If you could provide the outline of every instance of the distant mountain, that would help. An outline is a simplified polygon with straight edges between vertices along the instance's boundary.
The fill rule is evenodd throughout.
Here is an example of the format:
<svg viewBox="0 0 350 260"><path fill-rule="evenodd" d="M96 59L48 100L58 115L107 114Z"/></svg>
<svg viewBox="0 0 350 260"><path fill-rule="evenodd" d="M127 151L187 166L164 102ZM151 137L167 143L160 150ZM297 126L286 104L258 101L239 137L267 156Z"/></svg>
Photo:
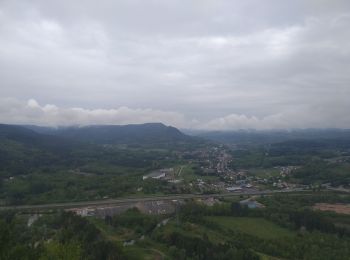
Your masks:
<svg viewBox="0 0 350 260"><path fill-rule="evenodd" d="M38 133L47 134L62 137L73 140L79 140L85 142L103 144L145 144L172 143L177 142L190 141L192 138L182 133L176 128L159 123L147 123L145 124L115 125L96 125L80 127L70 127L52 128L32 126L26 126L27 128L37 132Z"/></svg>
<svg viewBox="0 0 350 260"><path fill-rule="evenodd" d="M24 127L13 125L0 124L0 140L7 139L16 141L27 142L31 142L35 139L39 137L39 134L31 130Z"/></svg>
<svg viewBox="0 0 350 260"><path fill-rule="evenodd" d="M53 171L53 169L72 169L86 165L90 162L121 165L129 167L143 167L148 164L144 162L149 159L145 153L135 154L131 152L123 150L106 149L100 144L125 144L129 146L145 148L150 148L185 149L190 146L197 144L198 139L185 135L175 128L158 123L151 123L147 124L118 126L110 125L106 125L79 127L51 128L34 126L24 126L0 124L0 184L1 182L1 176L24 175L35 171Z"/></svg>
<svg viewBox="0 0 350 260"><path fill-rule="evenodd" d="M58 151L66 149L81 143L74 141L68 140L62 137L49 135L50 134L39 133L33 130L23 126L15 125L0 124L0 142L11 141L19 144L25 146L33 148L53 150Z"/></svg>
<svg viewBox="0 0 350 260"><path fill-rule="evenodd" d="M30 129L21 126L0 124L0 180L2 176L20 175L29 173L37 170L40 168L51 167L54 165L66 165L71 164L72 158L71 154L73 150L83 149L87 146L79 142L70 140L57 136L47 135L38 133Z"/></svg>
<svg viewBox="0 0 350 260"><path fill-rule="evenodd" d="M312 141L314 140L318 142L321 140L335 140L339 141L343 140L346 141L350 140L350 130L346 129L297 129L293 130L248 130L226 131L199 132L195 135L209 140L222 143L231 144L268 144L275 143L284 142L292 140L307 140Z"/></svg>

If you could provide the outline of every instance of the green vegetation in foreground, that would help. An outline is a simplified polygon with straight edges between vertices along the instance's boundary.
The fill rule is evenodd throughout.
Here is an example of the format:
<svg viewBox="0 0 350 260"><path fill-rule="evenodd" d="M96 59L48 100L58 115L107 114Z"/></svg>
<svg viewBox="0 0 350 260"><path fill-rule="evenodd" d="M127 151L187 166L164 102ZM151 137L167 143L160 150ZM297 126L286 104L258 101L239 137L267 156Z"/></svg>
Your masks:
<svg viewBox="0 0 350 260"><path fill-rule="evenodd" d="M291 231L281 227L267 220L261 218L245 217L235 217L215 216L211 216L206 218L218 224L224 228L227 228L235 231L239 231L251 235L262 238L269 239L274 239L282 237L289 237L294 236L294 233Z"/></svg>
<svg viewBox="0 0 350 260"><path fill-rule="evenodd" d="M147 215L134 208L112 217L99 218L91 217L84 218L67 212L57 211L41 215L32 225L28 225L29 215L8 211L0 211L0 259L26 259L30 260L43 259L88 259L92 260L107 259L133 259L216 260L256 260L285 260L290 259L313 260L348 260L350 253L350 230L342 224L348 224L346 216L328 212L311 211L310 206L318 202L341 203L350 203L350 195L311 193L306 196L294 196L283 194L258 198L267 207L259 209L249 209L236 202L223 201L210 207L192 200L188 201L179 207L178 214L166 215Z"/></svg>

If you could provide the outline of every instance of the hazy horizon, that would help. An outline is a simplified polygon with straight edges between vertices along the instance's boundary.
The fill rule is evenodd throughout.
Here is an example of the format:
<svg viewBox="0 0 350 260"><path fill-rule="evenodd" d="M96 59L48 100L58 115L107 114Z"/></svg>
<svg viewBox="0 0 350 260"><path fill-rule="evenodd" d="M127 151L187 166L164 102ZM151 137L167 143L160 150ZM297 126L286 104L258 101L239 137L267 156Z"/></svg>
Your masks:
<svg viewBox="0 0 350 260"><path fill-rule="evenodd" d="M350 44L350 2L345 0L309 0L283 1L269 0L262 2L257 0L241 1L174 1L142 0L100 1L98 5L93 1L28 1L6 0L0 3L0 123L57 126L106 124L120 125L159 122L182 129L213 130L268 129L350 128Z"/></svg>

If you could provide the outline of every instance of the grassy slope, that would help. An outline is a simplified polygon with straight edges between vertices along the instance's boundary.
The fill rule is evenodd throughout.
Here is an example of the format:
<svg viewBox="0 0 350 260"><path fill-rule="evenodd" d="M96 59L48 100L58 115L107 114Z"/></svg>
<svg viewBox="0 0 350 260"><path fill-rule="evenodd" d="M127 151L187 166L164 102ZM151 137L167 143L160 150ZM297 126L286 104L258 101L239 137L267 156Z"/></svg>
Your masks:
<svg viewBox="0 0 350 260"><path fill-rule="evenodd" d="M208 219L217 223L223 227L229 229L238 231L262 238L269 239L274 239L282 237L294 236L293 232L278 226L271 222L261 218L236 217L219 217L207 217Z"/></svg>
<svg viewBox="0 0 350 260"><path fill-rule="evenodd" d="M140 240L140 235L135 233L134 230L126 228L118 229L106 224L102 219L92 217L88 217L89 221L93 223L102 233L108 240L118 243L120 247L122 247L125 254L130 260L145 259L162 259L168 256L163 252L167 252L167 247L150 239L148 236L144 240ZM129 241L134 239L136 242L135 244L130 246L124 247L122 246L124 241Z"/></svg>
<svg viewBox="0 0 350 260"><path fill-rule="evenodd" d="M135 233L131 230L126 228L120 229L116 229L107 225L101 220L93 218L89 218L102 232L109 240L114 241L120 245L125 241L133 239L137 241L134 246L123 247L123 250L130 259L157 259L161 257L168 257L168 248L166 245L153 240L149 235L146 235L144 240L139 240L140 234ZM222 226L223 228L241 232L261 238L270 239L277 239L283 237L294 236L293 232L278 226L271 222L261 218L225 217L218 217L208 216L206 218ZM227 234L224 234L218 230L214 230L203 225L186 222L178 226L174 220L170 220L167 225L155 230L156 233L160 232L164 234L171 233L175 231L182 233L188 236L203 238L204 233L213 243L217 244L222 243L228 240ZM262 259L271 260L275 260L279 259L258 252Z"/></svg>

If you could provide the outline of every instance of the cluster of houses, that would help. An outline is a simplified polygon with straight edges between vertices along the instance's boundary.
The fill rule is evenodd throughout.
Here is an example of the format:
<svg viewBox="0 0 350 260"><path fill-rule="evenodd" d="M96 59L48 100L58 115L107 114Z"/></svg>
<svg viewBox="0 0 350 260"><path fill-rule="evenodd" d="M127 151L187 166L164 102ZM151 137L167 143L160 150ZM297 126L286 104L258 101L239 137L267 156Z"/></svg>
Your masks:
<svg viewBox="0 0 350 260"><path fill-rule="evenodd" d="M289 188L289 184L288 183L281 180L278 180L278 182L274 182L273 185L273 187L278 187L276 188L284 189Z"/></svg>
<svg viewBox="0 0 350 260"><path fill-rule="evenodd" d="M276 167L274 168L279 168L280 170L280 176L283 177L289 176L294 170L298 169L298 166L283 166L281 167Z"/></svg>

